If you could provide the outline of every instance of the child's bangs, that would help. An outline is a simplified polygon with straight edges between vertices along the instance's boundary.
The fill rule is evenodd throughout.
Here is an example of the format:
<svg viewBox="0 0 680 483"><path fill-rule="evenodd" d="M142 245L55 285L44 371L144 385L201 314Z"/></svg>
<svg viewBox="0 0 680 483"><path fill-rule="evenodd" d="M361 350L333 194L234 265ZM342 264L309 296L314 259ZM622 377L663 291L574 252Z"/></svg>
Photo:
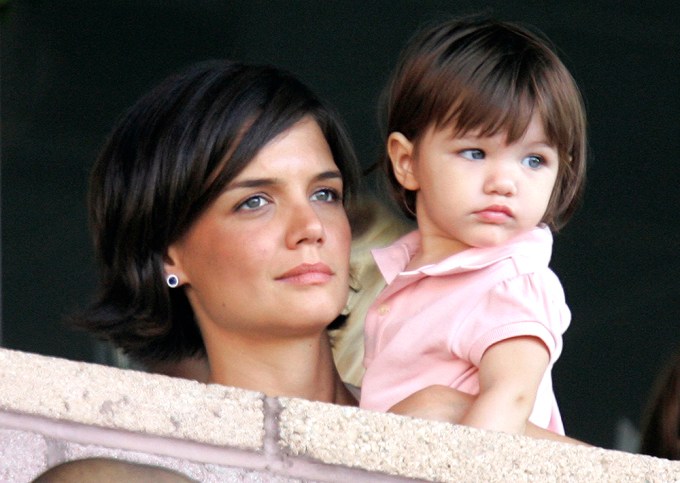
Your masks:
<svg viewBox="0 0 680 483"><path fill-rule="evenodd" d="M471 133L480 136L493 136L503 132L507 137L507 143L513 143L522 137L528 128L537 103L536 95L528 82L522 86L518 85L517 79L495 78L489 76L485 78L469 78L466 88L451 96L452 100L449 111L439 124L453 127L453 136L461 136ZM538 112L543 116L543 109L539 107Z"/></svg>

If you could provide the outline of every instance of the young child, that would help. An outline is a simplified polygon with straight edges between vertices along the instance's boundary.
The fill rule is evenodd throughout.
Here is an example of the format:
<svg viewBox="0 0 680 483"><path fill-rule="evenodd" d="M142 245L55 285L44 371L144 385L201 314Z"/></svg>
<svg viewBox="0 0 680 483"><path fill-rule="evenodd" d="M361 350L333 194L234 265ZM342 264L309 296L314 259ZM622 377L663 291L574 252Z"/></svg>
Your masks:
<svg viewBox="0 0 680 483"><path fill-rule="evenodd" d="M558 230L572 214L583 189L585 174L585 117L582 99L573 78L544 39L518 25L488 20L467 19L447 22L427 29L412 39L402 55L387 91L387 139L384 165L393 193L407 215L417 220L419 228L385 249L374 250L374 257L388 284L368 312L365 325L365 376L362 383L362 408L385 411L420 389L441 384L477 396L460 423L476 427L522 434L528 421L563 435L564 431L551 384L551 368L562 350L562 336L571 319L560 282L548 266L552 247L551 229Z"/></svg>

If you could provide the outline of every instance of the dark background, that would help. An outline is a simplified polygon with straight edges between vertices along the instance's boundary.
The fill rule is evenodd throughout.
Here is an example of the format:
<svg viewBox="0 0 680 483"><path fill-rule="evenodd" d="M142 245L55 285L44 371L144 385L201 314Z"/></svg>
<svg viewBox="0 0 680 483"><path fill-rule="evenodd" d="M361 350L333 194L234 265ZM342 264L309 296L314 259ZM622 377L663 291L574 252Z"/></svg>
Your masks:
<svg viewBox="0 0 680 483"><path fill-rule="evenodd" d="M376 110L377 98L403 43L422 22L454 14L487 11L502 19L526 22L539 28L552 39L583 90L589 114L591 154L585 206L557 237L552 265L562 280L574 317L566 336L564 352L554 371L555 386L568 434L598 445L615 447L617 422L625 418L637 424L653 378L680 342L679 247L680 169L680 7L678 2L562 1L278 1L138 0L114 1L0 0L1 84L2 346L86 361L103 361L102 350L84 335L70 331L61 322L62 316L86 304L96 285L84 203L87 173L104 138L118 114L161 78L195 61L222 57L275 64L292 70L338 108L348 123L363 164L371 164L380 148Z"/></svg>

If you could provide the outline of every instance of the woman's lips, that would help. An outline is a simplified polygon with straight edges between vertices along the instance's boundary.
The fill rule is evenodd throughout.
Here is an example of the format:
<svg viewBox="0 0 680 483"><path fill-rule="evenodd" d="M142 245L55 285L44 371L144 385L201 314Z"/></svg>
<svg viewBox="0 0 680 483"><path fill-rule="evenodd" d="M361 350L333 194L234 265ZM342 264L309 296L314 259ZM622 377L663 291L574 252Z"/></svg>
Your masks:
<svg viewBox="0 0 680 483"><path fill-rule="evenodd" d="M325 263L315 263L313 264L303 263L286 272L280 276L276 278L276 280L288 283L304 285L313 285L326 283L333 277L333 271Z"/></svg>

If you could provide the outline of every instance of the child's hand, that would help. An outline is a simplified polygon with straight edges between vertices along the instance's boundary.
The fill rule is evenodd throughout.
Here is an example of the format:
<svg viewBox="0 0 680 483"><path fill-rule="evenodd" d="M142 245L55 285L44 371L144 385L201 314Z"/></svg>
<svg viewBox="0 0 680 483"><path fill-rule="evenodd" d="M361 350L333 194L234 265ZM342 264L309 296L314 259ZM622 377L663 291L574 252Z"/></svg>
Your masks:
<svg viewBox="0 0 680 483"><path fill-rule="evenodd" d="M474 401L474 397L470 395L448 387L440 385L433 385L420 390L404 399L390 408L389 412L397 414L431 420L442 421L452 423L458 423L468 411Z"/></svg>

